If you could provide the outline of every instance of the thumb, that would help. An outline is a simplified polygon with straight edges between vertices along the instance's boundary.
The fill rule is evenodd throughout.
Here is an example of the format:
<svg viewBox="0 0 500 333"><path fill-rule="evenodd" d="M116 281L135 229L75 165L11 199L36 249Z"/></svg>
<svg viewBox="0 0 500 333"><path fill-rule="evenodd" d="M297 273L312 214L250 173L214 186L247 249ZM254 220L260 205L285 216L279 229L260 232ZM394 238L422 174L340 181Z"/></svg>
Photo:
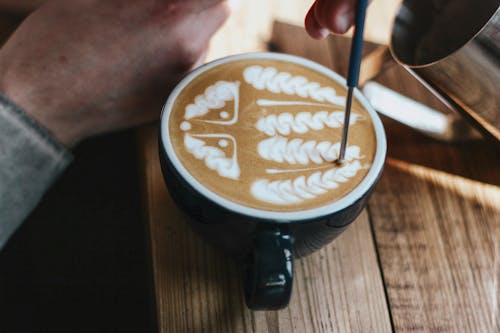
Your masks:
<svg viewBox="0 0 500 333"><path fill-rule="evenodd" d="M231 11L231 6L229 1L222 1L197 13L194 13L189 21L190 26L188 27L187 36L190 36L191 42L200 45L206 45L215 32L222 26L228 17Z"/></svg>

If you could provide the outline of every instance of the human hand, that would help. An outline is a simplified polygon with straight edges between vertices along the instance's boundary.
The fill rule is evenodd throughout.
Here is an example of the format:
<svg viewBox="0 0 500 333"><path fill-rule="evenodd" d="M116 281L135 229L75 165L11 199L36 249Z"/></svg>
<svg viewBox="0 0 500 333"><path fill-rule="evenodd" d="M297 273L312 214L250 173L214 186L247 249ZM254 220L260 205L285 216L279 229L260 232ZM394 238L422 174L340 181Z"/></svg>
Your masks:
<svg viewBox="0 0 500 333"><path fill-rule="evenodd" d="M310 36L316 39L322 39L327 37L330 32L341 34L345 33L353 25L355 17L355 12L356 0L315 0L305 18L305 26L306 30Z"/></svg>
<svg viewBox="0 0 500 333"><path fill-rule="evenodd" d="M53 0L44 4L27 18L0 51L0 91L53 133L56 138L67 146L72 146L87 137L107 131L136 125L158 117L163 102L173 84L201 59L211 36L223 23L229 12L226 0L143 0L139 1L119 0L77 0L69 2L64 0Z"/></svg>

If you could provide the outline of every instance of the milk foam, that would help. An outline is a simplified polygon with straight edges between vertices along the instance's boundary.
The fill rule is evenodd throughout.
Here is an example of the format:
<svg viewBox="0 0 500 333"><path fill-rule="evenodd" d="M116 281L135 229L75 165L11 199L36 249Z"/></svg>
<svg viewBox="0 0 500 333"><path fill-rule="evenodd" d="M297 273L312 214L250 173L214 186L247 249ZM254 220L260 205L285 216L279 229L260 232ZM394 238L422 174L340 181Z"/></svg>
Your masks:
<svg viewBox="0 0 500 333"><path fill-rule="evenodd" d="M322 102L326 101L341 106L345 106L345 97L336 96L336 91L331 87L321 87L319 83L315 82L311 82L306 78L302 76L294 76L287 72L280 72L274 67L264 67L256 65L245 68L243 74L245 81L250 84L255 88L259 90L267 90L276 94L283 93L289 95L296 95L305 98L310 98L316 101Z"/></svg>
<svg viewBox="0 0 500 333"><path fill-rule="evenodd" d="M208 146L205 141L188 134L185 134L184 139L184 144L188 152L194 155L198 160L204 160L205 164L209 169L216 170L220 176L232 179L238 179L240 175L240 170L237 159L236 140L232 136L224 134L217 134L195 135L195 136L200 137L223 138L229 139L234 143L233 156L229 158L226 155L223 150L213 146Z"/></svg>
<svg viewBox="0 0 500 333"><path fill-rule="evenodd" d="M270 136L274 136L278 133L284 135L288 135L293 132L301 134L306 133L311 130L315 131L323 129L325 126L331 128L339 128L343 126L344 120L344 112L337 112L320 111L316 112L301 112L294 114L288 112L284 112L277 114L273 114L259 119L255 127L260 131ZM353 113L350 116L350 125L355 124L361 117L359 114Z"/></svg>
<svg viewBox="0 0 500 333"><path fill-rule="evenodd" d="M188 105L185 110L185 119L187 120L205 115L212 109L216 109L224 107L227 101L234 101L234 115L232 119L228 121L206 121L208 122L233 124L237 122L238 114L238 104L239 82L218 81L213 85L207 87L203 95L196 96L193 104Z"/></svg>
<svg viewBox="0 0 500 333"><path fill-rule="evenodd" d="M340 146L340 142L335 143L328 141L324 141L318 142L314 140L306 141L299 138L290 139L279 136L275 136L270 138L260 141L258 145L258 154L264 159L281 163L298 164L305 165L311 163L320 164L326 162L332 162L337 160L339 156ZM362 158L360 151L360 147L356 146L347 146L344 160L350 161Z"/></svg>
<svg viewBox="0 0 500 333"><path fill-rule="evenodd" d="M339 187L339 183L343 183L347 182L363 168L360 162L356 160L350 163L346 163L341 167L337 168L333 168L325 172L318 171L313 173L308 177L301 175L293 179L279 180L259 179L254 182L251 187L251 193L259 200L279 205L289 205L316 198L317 196Z"/></svg>
<svg viewBox="0 0 500 333"><path fill-rule="evenodd" d="M366 139L361 140L361 145L355 144L356 140L351 141L346 150L345 163L340 166L333 164L339 158L340 144L337 140L340 136L345 113L338 110L345 105L345 96L339 96L333 86L316 74L303 71L293 74L273 66L251 65L238 68L238 73L229 70L223 80L207 80L206 86L200 85L203 92L192 97L184 104L174 125L179 136L180 154L186 152L189 157L188 163L194 167L187 169L204 184L211 184L210 189L217 193L226 193L231 200L251 203L256 207L285 207L295 204L299 207L313 207L320 202L324 204L336 199L351 188L349 182L359 182L361 172L370 162L365 155L374 156L362 150L367 146ZM351 113L350 124L353 128L367 128L371 125L364 110L357 108ZM201 162L198 166L192 157ZM280 208L283 212L289 208Z"/></svg>

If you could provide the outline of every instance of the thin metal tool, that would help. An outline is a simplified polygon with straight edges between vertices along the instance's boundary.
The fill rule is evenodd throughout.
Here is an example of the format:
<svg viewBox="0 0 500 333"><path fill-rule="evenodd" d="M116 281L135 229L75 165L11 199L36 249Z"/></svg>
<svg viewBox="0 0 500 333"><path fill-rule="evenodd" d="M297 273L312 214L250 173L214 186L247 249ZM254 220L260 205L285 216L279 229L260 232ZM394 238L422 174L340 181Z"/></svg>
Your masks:
<svg viewBox="0 0 500 333"><path fill-rule="evenodd" d="M360 67L362 57L363 35L364 25L368 0L357 0L356 5L356 12L354 36L352 40L347 81L348 90L346 100L346 105L341 145L339 154L338 163L343 163L347 144L348 132L352 102L353 92L358 83Z"/></svg>

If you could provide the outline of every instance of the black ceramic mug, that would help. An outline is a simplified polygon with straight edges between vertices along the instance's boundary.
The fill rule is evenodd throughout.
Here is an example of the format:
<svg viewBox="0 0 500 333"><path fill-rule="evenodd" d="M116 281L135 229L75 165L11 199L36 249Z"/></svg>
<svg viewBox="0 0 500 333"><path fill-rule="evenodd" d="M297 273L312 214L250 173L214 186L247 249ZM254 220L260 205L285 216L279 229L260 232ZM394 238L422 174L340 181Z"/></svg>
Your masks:
<svg viewBox="0 0 500 333"><path fill-rule="evenodd" d="M293 276L293 257L301 257L319 249L333 240L360 214L381 174L386 156L386 139L382 123L376 113L358 90L354 93L355 98L367 112L373 125L376 141L376 145L373 162L369 167L365 177L348 193L336 201L313 209L283 212L249 207L226 198L212 191L202 184L184 166L175 151L170 135L169 120L175 101L190 82L205 72L234 61L251 60L257 64L272 59L286 61L320 73L332 81L345 87L345 79L327 68L306 59L288 55L272 53L252 53L232 56L214 61L196 69L183 78L169 96L162 113L159 137L159 149L162 172L171 196L176 203L189 216L192 227L210 242L241 260L243 267L245 299L249 308L255 310L279 309L287 306L291 295Z"/></svg>

